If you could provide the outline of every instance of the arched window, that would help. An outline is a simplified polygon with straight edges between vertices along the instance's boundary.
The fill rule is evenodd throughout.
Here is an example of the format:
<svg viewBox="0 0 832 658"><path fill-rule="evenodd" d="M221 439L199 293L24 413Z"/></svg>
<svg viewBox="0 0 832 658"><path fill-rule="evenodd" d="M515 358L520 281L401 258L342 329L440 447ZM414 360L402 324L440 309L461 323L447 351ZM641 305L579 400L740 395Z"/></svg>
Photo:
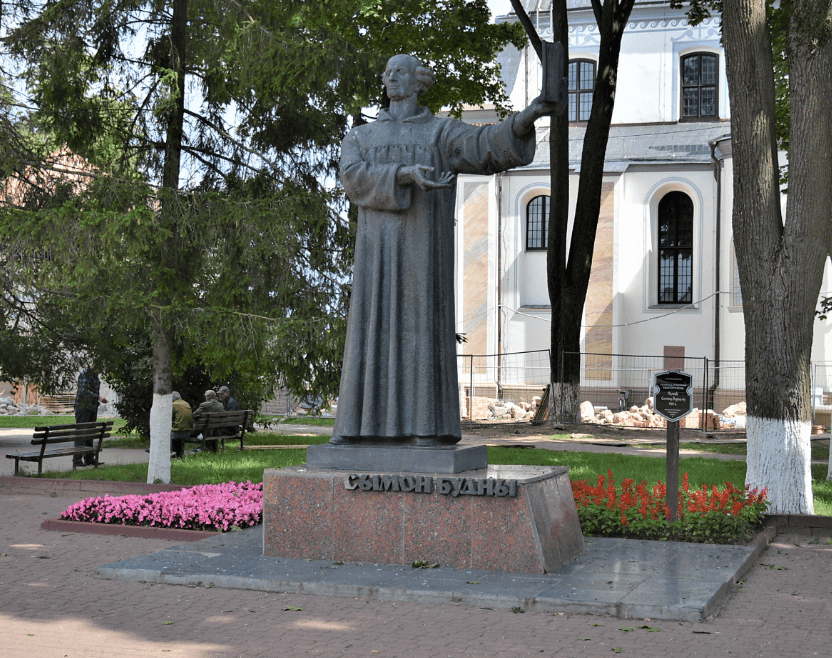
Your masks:
<svg viewBox="0 0 832 658"><path fill-rule="evenodd" d="M568 117L571 122L588 121L591 111L593 92L595 84L595 62L588 60L574 60L569 62L568 69Z"/></svg>
<svg viewBox="0 0 832 658"><path fill-rule="evenodd" d="M718 95L718 59L717 55L706 53L695 53L681 58L681 78L682 120L718 119L717 107Z"/></svg>
<svg viewBox="0 0 832 658"><path fill-rule="evenodd" d="M528 204L527 207L526 217L527 221L526 226L526 250L547 250L548 238L549 215L550 205L550 197L546 195L535 196Z"/></svg>
<svg viewBox="0 0 832 658"><path fill-rule="evenodd" d="M693 278L692 265L693 211L693 202L689 196L681 192L670 192L661 199L658 208L659 261L658 294L658 303L692 303L692 284Z"/></svg>

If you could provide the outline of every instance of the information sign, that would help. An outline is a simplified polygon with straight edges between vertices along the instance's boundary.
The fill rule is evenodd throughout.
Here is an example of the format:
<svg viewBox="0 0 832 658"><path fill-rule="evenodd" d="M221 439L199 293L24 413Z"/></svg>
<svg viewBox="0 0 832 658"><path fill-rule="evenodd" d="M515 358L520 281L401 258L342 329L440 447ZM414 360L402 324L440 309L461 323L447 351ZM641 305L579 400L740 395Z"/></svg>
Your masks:
<svg viewBox="0 0 832 658"><path fill-rule="evenodd" d="M693 376L683 371L663 371L654 373L653 378L654 410L658 415L671 422L680 420L692 412L693 406Z"/></svg>

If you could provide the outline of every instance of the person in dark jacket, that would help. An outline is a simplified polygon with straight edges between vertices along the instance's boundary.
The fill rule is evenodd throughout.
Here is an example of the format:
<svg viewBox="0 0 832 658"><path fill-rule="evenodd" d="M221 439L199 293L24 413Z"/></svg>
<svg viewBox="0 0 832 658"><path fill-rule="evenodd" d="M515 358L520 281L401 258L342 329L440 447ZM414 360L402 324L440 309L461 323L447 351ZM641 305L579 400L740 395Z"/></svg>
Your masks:
<svg viewBox="0 0 832 658"><path fill-rule="evenodd" d="M93 422L97 421L97 414L99 403L107 403L106 399L99 394L100 388L100 381L97 370L97 366L93 363L89 367L82 371L78 378L76 395L73 406L76 424ZM77 455L72 458L75 466L93 465L95 461L95 455L90 454L86 455ZM79 440L74 442L75 447L87 446L92 447L93 440Z"/></svg>
<svg viewBox="0 0 832 658"><path fill-rule="evenodd" d="M193 418L196 422L202 414L213 412L223 412L225 407L218 401L216 392L208 389L205 393L205 402L201 403L197 409L193 413ZM218 452L218 440L212 440L210 441L206 440L205 447L213 452Z"/></svg>
<svg viewBox="0 0 832 658"><path fill-rule="evenodd" d="M239 411L239 406L236 400L230 396L230 389L226 386L221 386L217 392L218 398L222 404L225 411Z"/></svg>

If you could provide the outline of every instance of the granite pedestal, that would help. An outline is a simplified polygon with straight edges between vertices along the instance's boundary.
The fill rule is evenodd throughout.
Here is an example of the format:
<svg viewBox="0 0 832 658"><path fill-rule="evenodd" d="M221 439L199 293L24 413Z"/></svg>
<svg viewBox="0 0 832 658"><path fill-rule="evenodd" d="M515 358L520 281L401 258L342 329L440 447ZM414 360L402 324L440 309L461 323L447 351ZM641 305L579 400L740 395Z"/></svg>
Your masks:
<svg viewBox="0 0 832 658"><path fill-rule="evenodd" d="M361 444L355 445L338 445L322 444L308 446L307 451L307 468L322 470L368 471L391 473L405 471L409 472L447 474L487 468L487 447L483 445L458 445L443 447L429 447Z"/></svg>
<svg viewBox="0 0 832 658"><path fill-rule="evenodd" d="M459 476L428 473L353 472L309 469L302 465L279 470L264 471L264 528L263 553L267 556L367 563L407 564L419 561L450 567L499 571L543 573L552 571L584 550L584 543L566 467L526 466L494 466L466 472Z"/></svg>

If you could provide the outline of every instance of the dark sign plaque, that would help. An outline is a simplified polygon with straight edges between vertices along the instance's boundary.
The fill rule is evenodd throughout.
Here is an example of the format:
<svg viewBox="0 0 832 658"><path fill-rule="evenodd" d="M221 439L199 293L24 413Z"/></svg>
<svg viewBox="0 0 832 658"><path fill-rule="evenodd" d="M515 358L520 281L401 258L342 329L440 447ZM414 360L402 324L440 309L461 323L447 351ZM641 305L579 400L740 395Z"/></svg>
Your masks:
<svg viewBox="0 0 832 658"><path fill-rule="evenodd" d="M653 374L654 411L669 422L678 421L691 413L693 406L693 376L681 371L661 371Z"/></svg>

